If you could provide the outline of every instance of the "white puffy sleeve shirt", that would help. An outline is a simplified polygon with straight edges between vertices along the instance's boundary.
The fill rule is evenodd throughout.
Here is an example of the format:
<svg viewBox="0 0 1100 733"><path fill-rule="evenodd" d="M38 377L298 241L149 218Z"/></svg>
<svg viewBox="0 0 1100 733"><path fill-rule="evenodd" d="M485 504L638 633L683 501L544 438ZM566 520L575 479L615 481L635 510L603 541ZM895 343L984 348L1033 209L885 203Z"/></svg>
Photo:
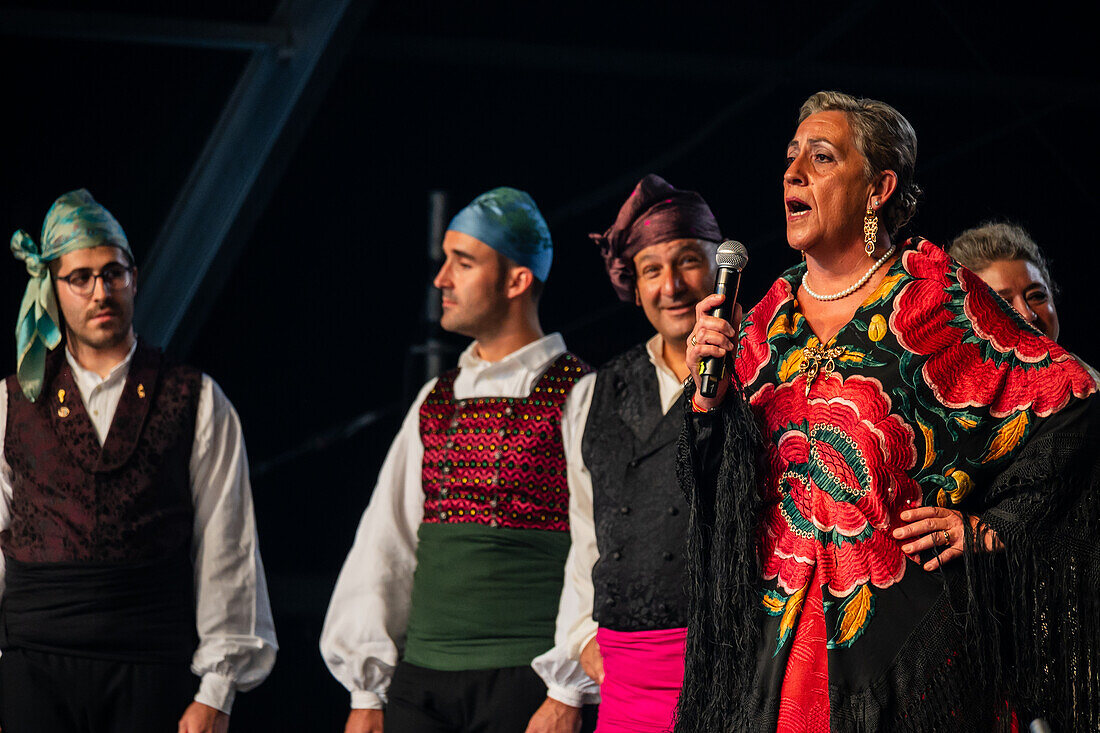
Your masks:
<svg viewBox="0 0 1100 733"><path fill-rule="evenodd" d="M425 385L418 394L388 452L332 596L320 640L321 653L330 671L351 693L351 708L383 709L386 693L404 644L416 560L417 532L422 520L424 496L421 483L423 451L419 430L419 408L435 384L434 380ZM526 398L542 374L566 348L561 335L554 332L492 363L477 356L476 342L463 351L454 388L454 398L495 397ZM595 375L587 375L575 384L564 405L561 426L566 455L579 454L580 434ZM562 659L559 669L560 682L567 686L582 679L591 684L575 660ZM569 492L576 491L573 462L567 465Z"/></svg>
<svg viewBox="0 0 1100 733"><path fill-rule="evenodd" d="M247 460L239 416L218 385L204 373L198 403L194 439L189 467L194 516L192 543L198 643L190 669L202 679L195 700L229 714L237 691L246 691L262 683L274 665L277 646L264 572L259 552ZM81 397L102 446L122 394L134 350L104 378L83 368L66 352ZM9 526L14 474L2 455L7 433L7 390L0 388L0 532ZM3 556L0 552L0 594L3 590Z"/></svg>
<svg viewBox="0 0 1100 733"><path fill-rule="evenodd" d="M581 678L570 678L568 673L574 669L568 662L577 661L585 646L596 636L598 625L593 618L594 594L592 571L599 556L594 524L592 480L581 453L584 426L591 403L592 389L586 393L575 440L566 444L570 489L570 528L572 543L566 563L565 579L557 617L554 648L533 660L532 666L548 686L548 695L558 701L575 707L598 700L598 686L581 671ZM663 358L663 338L658 334L645 343L649 358L655 369L662 412L667 415L683 392L683 385Z"/></svg>

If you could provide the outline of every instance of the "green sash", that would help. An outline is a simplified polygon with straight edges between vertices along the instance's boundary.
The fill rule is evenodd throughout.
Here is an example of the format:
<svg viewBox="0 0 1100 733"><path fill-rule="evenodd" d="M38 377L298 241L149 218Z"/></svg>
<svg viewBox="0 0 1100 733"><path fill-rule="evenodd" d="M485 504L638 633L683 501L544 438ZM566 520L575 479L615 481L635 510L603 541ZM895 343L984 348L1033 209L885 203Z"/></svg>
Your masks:
<svg viewBox="0 0 1100 733"><path fill-rule="evenodd" d="M471 523L421 524L418 533L419 541L404 659L415 665L436 670L451 671L526 666L536 656L551 648L570 537L568 532L487 527Z"/></svg>

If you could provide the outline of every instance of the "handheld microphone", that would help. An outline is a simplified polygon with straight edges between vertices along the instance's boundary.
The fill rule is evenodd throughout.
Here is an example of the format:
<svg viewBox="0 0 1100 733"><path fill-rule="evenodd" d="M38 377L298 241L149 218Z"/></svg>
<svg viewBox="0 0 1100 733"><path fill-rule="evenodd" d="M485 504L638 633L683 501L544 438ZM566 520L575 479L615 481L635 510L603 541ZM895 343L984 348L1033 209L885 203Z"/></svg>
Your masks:
<svg viewBox="0 0 1100 733"><path fill-rule="evenodd" d="M717 269L715 292L727 296L721 305L711 311L710 315L729 321L735 310L741 274L748 260L747 248L742 243L727 239L719 246L716 256ZM727 358L709 357L700 361L699 368L701 376L700 393L703 397L711 398L717 395L719 381L726 376L726 366Z"/></svg>

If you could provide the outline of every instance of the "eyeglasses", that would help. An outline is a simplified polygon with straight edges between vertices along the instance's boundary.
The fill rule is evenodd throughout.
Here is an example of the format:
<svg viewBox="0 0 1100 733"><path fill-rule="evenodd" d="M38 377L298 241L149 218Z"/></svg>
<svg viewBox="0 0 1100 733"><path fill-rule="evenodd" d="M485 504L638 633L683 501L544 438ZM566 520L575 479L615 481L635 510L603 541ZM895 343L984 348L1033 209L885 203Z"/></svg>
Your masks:
<svg viewBox="0 0 1100 733"><path fill-rule="evenodd" d="M105 266L99 273L95 273L89 268L80 268L73 271L67 276L59 276L55 279L65 282L73 294L82 297L89 297L94 293L96 278L102 279L105 288L113 292L127 288L133 283L133 268L114 264Z"/></svg>

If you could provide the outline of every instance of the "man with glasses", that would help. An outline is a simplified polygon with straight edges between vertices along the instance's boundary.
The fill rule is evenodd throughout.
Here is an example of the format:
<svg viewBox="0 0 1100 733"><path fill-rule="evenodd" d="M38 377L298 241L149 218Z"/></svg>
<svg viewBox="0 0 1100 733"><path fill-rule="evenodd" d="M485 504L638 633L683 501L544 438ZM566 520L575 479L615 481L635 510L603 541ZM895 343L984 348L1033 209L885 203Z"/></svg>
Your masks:
<svg viewBox="0 0 1100 733"><path fill-rule="evenodd" d="M17 372L0 392L0 718L2 732L164 731L225 733L235 693L262 683L274 663L276 643L256 534L247 464L239 419L223 393L209 377L192 368L175 364L136 337L131 323L138 278L128 240L115 218L83 189L60 196L46 215L40 244L19 230L10 245L31 276L17 321Z"/></svg>

